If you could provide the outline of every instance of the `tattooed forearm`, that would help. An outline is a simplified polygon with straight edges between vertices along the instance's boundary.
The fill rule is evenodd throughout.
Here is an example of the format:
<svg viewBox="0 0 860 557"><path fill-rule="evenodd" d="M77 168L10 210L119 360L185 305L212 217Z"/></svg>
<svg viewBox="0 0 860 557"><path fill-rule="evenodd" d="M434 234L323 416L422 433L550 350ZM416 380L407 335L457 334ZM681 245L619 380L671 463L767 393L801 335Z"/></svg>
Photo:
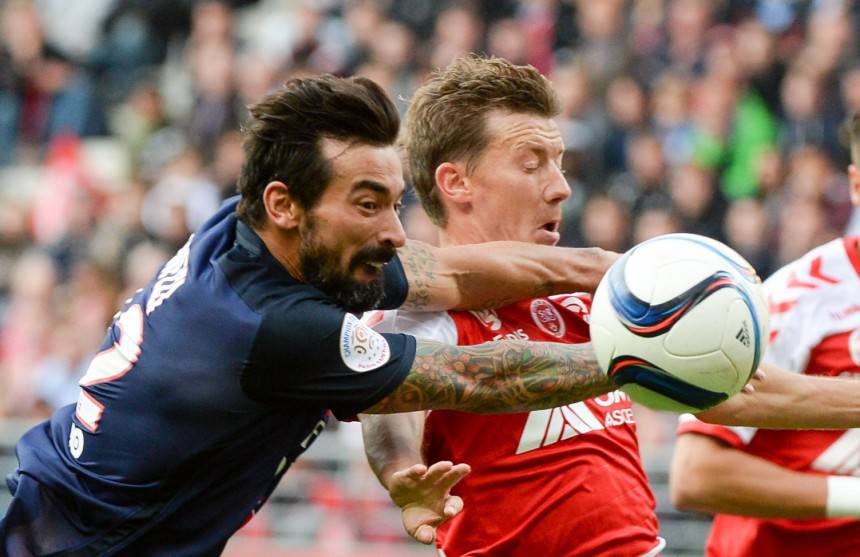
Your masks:
<svg viewBox="0 0 860 557"><path fill-rule="evenodd" d="M423 243L411 241L397 251L409 282L408 296L402 307L421 311L428 308L431 300L431 288L436 278L435 270L438 262L436 257L431 248Z"/></svg>
<svg viewBox="0 0 860 557"><path fill-rule="evenodd" d="M530 291L517 292L505 297L499 294L505 291L504 285L494 284L485 277L474 274L467 274L456 278L458 289L464 299L480 301L479 303L469 305L476 305L476 309L481 310L491 309L505 306L523 299L528 299L548 296L562 292L553 281L537 282L532 286ZM488 298L488 293L496 294Z"/></svg>
<svg viewBox="0 0 860 557"><path fill-rule="evenodd" d="M369 413L386 413L437 408L448 408L483 413L511 412L554 407L594 397L616 389L614 385L599 368L590 344L574 345L517 341L494 342L473 346L450 346L419 339L416 358L410 373L401 385L390 395L364 412Z"/></svg>
<svg viewBox="0 0 860 557"><path fill-rule="evenodd" d="M496 242L435 248L410 239L398 252L409 282L409 292L403 307L421 311L457 309L462 310L477 310L503 306L518 300L561 293L582 291L593 292L604 272L619 255L595 248L559 248L515 242Z"/></svg>

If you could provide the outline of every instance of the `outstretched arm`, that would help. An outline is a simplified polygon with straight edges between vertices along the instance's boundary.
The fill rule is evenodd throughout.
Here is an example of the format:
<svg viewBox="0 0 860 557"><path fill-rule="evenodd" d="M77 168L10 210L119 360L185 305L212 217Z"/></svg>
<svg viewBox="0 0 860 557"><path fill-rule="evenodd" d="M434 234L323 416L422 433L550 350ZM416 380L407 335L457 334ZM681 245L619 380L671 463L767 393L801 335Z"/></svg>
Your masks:
<svg viewBox="0 0 860 557"><path fill-rule="evenodd" d="M617 388L600 369L590 344L560 344L508 340L469 346L454 346L417 338L416 357L406 378L393 392L363 412L370 414L392 413L441 408L447 408L480 413L517 412L554 407L587 399L612 391Z"/></svg>
<svg viewBox="0 0 860 557"><path fill-rule="evenodd" d="M424 311L459 309L484 309L506 305L518 300L554 294L574 292L593 292L606 270L617 259L618 254L597 248L562 248L515 242L494 242L438 248L412 240L397 251L409 282L409 294L402 307Z"/></svg>
<svg viewBox="0 0 860 557"><path fill-rule="evenodd" d="M678 508L711 513L721 513L768 518L790 518L794 519L850 517L860 517L860 478L845 476L832 476L794 471L732 447L715 438L697 433L685 433L680 436L675 445L670 477L670 492L673 504Z"/></svg>
<svg viewBox="0 0 860 557"><path fill-rule="evenodd" d="M365 451L371 468L383 486L389 490L389 480L394 472L409 468L416 464L424 464L421 452L425 414L421 411L386 415L378 415L360 414Z"/></svg>
<svg viewBox="0 0 860 557"><path fill-rule="evenodd" d="M436 528L450 518L456 515L463 507L462 499L450 493L452 487L471 471L469 466L445 461L435 463L429 467L422 462L421 447L425 415L423 411L402 414L380 415L360 415L361 419L365 450L369 464L382 484L387 489L392 500L400 507L405 531L419 542L429 544L435 542Z"/></svg>
<svg viewBox="0 0 860 557"><path fill-rule="evenodd" d="M744 392L707 411L697 414L698 419L709 423L777 429L811 428L816 429L843 429L860 427L860 382L855 379L845 379L792 373L764 363L765 378L753 378L754 392L750 393Z"/></svg>

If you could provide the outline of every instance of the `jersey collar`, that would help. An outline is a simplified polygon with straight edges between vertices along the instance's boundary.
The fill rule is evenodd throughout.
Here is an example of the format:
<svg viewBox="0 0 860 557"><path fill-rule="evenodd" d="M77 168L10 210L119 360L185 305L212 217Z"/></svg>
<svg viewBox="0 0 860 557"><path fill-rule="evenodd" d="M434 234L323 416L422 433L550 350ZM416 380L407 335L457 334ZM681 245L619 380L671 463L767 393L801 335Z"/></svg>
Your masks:
<svg viewBox="0 0 860 557"><path fill-rule="evenodd" d="M247 224L240 220L237 220L236 229L236 243L256 257L262 256L267 250L261 238Z"/></svg>
<svg viewBox="0 0 860 557"><path fill-rule="evenodd" d="M264 242L252 228L242 221L237 219L236 224L236 238L235 243L246 251L253 257L268 267L271 268L281 275L288 278L293 282L301 282L294 278L289 272L269 251Z"/></svg>

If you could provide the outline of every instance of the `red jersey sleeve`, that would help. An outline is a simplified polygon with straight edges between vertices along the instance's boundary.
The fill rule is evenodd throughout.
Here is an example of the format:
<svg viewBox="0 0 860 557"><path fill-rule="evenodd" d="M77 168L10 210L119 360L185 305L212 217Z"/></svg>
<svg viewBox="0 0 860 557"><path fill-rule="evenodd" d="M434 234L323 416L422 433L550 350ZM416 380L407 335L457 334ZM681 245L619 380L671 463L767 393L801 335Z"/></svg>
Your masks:
<svg viewBox="0 0 860 557"><path fill-rule="evenodd" d="M680 417L677 432L679 436L686 433L695 433L716 438L722 441L732 447L740 449L746 445L740 434L731 428L724 426L705 423L690 414L686 414Z"/></svg>

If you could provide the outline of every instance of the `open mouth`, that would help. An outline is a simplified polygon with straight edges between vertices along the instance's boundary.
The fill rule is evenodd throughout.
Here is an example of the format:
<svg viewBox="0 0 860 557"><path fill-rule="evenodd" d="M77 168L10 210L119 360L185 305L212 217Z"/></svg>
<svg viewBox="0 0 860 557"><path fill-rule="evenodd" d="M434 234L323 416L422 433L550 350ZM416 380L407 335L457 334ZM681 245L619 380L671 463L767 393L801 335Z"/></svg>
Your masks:
<svg viewBox="0 0 860 557"><path fill-rule="evenodd" d="M560 220L552 220L543 224L539 229L539 234L537 240L538 243L549 245L556 245L560 240Z"/></svg>
<svg viewBox="0 0 860 557"><path fill-rule="evenodd" d="M545 223L541 228L549 232L555 233L559 232L560 225L560 221L552 221Z"/></svg>
<svg viewBox="0 0 860 557"><path fill-rule="evenodd" d="M363 273L370 276L380 276L383 272L385 266L387 262L379 261L362 261L357 267Z"/></svg>

